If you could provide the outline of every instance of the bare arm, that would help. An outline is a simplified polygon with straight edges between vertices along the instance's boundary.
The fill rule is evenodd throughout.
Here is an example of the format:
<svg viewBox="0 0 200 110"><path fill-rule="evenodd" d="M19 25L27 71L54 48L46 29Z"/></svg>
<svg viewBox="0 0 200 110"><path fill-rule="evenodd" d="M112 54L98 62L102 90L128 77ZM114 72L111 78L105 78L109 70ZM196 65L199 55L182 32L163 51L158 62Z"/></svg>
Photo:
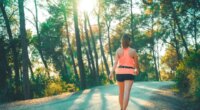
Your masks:
<svg viewBox="0 0 200 110"><path fill-rule="evenodd" d="M115 73L114 72L116 68L118 63L118 58L119 60L118 56L119 58L118 53L117 51L119 50L117 50L115 55L114 64L112 68L111 73Z"/></svg>
<svg viewBox="0 0 200 110"><path fill-rule="evenodd" d="M138 56L136 51L134 49L133 56L135 61L135 65L137 70L137 73L135 74L139 74L139 69Z"/></svg>
<svg viewBox="0 0 200 110"><path fill-rule="evenodd" d="M119 57L118 54L118 52L119 48L116 52L114 62L114 64L111 71L109 75L109 78L112 79L113 78L113 74L117 66Z"/></svg>

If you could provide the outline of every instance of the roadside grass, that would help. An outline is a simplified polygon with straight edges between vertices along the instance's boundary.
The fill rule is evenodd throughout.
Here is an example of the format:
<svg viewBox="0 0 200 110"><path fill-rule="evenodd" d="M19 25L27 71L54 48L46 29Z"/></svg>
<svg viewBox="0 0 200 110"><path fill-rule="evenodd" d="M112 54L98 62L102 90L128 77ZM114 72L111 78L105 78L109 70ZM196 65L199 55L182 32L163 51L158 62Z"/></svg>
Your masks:
<svg viewBox="0 0 200 110"><path fill-rule="evenodd" d="M175 85L170 88L173 93L179 97L183 98L184 102L185 102L186 108L183 109L186 110L200 110L200 101L188 94L181 92L177 86L178 85Z"/></svg>

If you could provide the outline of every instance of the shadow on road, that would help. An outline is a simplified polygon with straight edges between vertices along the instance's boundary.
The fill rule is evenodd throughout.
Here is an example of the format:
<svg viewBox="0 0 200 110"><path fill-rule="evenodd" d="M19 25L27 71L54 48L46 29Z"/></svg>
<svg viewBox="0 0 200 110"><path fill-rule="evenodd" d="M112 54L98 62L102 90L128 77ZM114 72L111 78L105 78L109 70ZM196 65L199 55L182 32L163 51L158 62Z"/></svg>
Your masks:
<svg viewBox="0 0 200 110"><path fill-rule="evenodd" d="M135 89L131 92L132 96L130 100L132 104L133 103L140 107L140 109L138 110L183 110L184 106L184 101L173 93L170 89L170 88L175 84L171 82L165 83L166 82L161 83L157 82L152 82L149 84L138 84L134 85L133 89Z"/></svg>
<svg viewBox="0 0 200 110"><path fill-rule="evenodd" d="M70 95L65 96L51 99L51 100L42 103L32 104L24 104L19 106L13 107L11 107L7 110L119 110L120 108L118 101L118 89L117 85L108 85L106 86L102 86L96 87L82 91L74 93ZM170 87L171 87L175 84L172 82L138 82L133 85L131 92L129 104L127 110L183 110L184 106L183 100L179 98L170 91Z"/></svg>

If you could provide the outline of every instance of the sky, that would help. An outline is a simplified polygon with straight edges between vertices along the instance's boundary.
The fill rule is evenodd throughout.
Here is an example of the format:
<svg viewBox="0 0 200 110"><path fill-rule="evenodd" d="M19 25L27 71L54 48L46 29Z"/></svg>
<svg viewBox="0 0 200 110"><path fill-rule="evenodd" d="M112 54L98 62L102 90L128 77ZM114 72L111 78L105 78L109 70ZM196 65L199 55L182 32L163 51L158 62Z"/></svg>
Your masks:
<svg viewBox="0 0 200 110"><path fill-rule="evenodd" d="M35 0L26 0L25 5L25 7L29 9L30 10L25 9L25 13L26 19L29 19L26 22L26 29L28 29L32 30L33 34L37 33L36 32L35 26L29 21L33 21L33 14L35 14L34 1ZM79 13L83 13L83 10L85 10L91 15L90 13L92 13L92 10L96 7L97 3L96 1L98 0L80 0L78 6L78 11ZM40 24L50 17L50 16L46 9L44 8L48 6L47 5L46 0L39 0L40 4L42 4L43 8L39 7L38 8L38 19L40 23ZM142 13L141 12L141 11L138 5L136 5L136 2L138 2L138 0L133 0L133 13L138 14ZM96 18L94 16L90 16L91 24L97 24L96 22ZM116 22L112 24L111 25L111 26L115 26L117 22ZM32 12L28 11L31 10Z"/></svg>
<svg viewBox="0 0 200 110"><path fill-rule="evenodd" d="M26 0L24 6L29 9L29 10L25 9L25 13L26 19L29 19L27 20L26 21L26 29L30 29L33 33L33 34L37 32L36 31L35 26L29 21L34 21L33 13L35 17L35 11L34 0ZM39 23L45 22L47 18L51 17L50 16L48 12L47 12L45 8L38 8L38 17ZM42 1L43 6L46 7L47 5L46 0L40 0L41 3ZM33 12L28 11L31 10Z"/></svg>

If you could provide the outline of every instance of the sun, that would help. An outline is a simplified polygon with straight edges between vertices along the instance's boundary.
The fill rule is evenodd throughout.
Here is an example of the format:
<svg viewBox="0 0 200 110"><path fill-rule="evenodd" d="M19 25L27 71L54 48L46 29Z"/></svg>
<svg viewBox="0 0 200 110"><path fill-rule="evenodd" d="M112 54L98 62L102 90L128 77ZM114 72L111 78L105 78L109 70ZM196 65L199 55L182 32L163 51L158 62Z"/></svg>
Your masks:
<svg viewBox="0 0 200 110"><path fill-rule="evenodd" d="M90 13L93 11L96 6L96 0L79 0L78 4L78 8L79 12L83 12Z"/></svg>

